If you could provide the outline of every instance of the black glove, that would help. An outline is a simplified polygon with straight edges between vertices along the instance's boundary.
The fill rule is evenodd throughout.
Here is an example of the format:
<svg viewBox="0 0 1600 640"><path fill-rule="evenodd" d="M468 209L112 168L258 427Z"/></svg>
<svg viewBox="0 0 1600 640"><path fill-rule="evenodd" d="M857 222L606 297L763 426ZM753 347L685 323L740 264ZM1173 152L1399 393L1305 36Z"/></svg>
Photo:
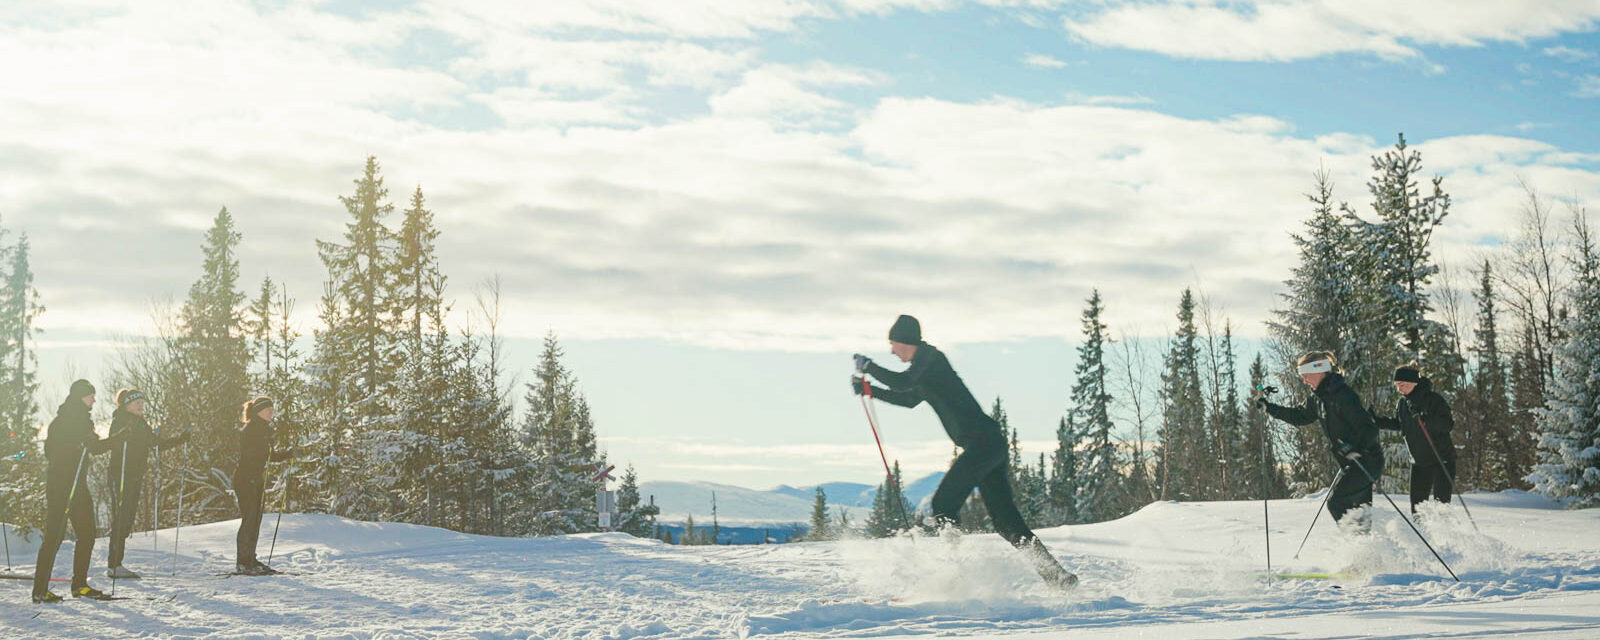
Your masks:
<svg viewBox="0 0 1600 640"><path fill-rule="evenodd" d="M854 354L853 356L856 373L863 373L872 362L870 358L861 354Z"/></svg>
<svg viewBox="0 0 1600 640"><path fill-rule="evenodd" d="M858 396L863 394L864 391L863 386L864 383L862 378L858 376L851 376L851 387L854 394Z"/></svg>
<svg viewBox="0 0 1600 640"><path fill-rule="evenodd" d="M1256 398L1255 403L1260 408L1264 409L1272 404L1268 398L1264 395L1261 395Z"/></svg>
<svg viewBox="0 0 1600 640"><path fill-rule="evenodd" d="M1333 451L1335 455L1342 459L1353 461L1361 457L1360 453L1355 451L1355 446L1341 439L1334 444Z"/></svg>

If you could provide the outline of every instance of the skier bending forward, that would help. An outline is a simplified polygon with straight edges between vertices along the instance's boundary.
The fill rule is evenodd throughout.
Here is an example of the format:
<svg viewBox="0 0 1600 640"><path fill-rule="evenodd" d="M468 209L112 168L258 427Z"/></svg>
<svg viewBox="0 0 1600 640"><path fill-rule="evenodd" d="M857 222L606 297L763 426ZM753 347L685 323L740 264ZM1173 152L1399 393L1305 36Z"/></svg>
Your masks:
<svg viewBox="0 0 1600 640"><path fill-rule="evenodd" d="M947 434L961 450L932 498L933 519L940 526L958 523L961 506L977 487L998 533L1014 546L1027 553L1042 577L1053 586L1066 589L1079 582L1076 576L1061 566L1028 527L1014 502L1009 477L1007 444L998 424L984 412L941 351L922 341L919 321L905 314L897 319L889 333L891 353L910 366L903 372L889 371L862 355L855 354L856 370L888 385L888 389L872 386L872 397L908 409L926 401L939 417ZM851 380L853 392L860 395L867 384L858 375Z"/></svg>

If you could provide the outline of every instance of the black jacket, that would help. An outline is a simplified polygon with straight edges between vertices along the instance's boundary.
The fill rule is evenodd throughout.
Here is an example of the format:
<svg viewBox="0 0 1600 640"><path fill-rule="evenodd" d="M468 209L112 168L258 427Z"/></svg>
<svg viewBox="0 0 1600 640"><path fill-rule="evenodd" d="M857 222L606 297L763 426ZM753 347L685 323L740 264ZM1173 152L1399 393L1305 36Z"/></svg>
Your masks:
<svg viewBox="0 0 1600 640"><path fill-rule="evenodd" d="M58 413L48 427L44 449L47 462L47 484L52 487L63 487L82 482L87 475L87 467L80 469L79 463L84 452L95 455L104 453L120 442L123 436L101 439L95 431L89 409L80 399L70 399L58 408Z"/></svg>
<svg viewBox="0 0 1600 640"><path fill-rule="evenodd" d="M290 451L273 452L272 443L275 430L272 424L256 416L243 426L239 433L240 450L239 461L233 479L235 485L242 483L260 484L263 480L265 466L268 461L281 461L290 458Z"/></svg>
<svg viewBox="0 0 1600 640"><path fill-rule="evenodd" d="M115 482L121 477L130 482L137 482L148 469L149 454L153 446L167 446L182 439L181 435L163 438L156 435L145 418L119 408L113 414L110 433L113 438L122 435L125 439L127 466L125 477L123 473L123 447L114 448L110 457L109 477Z"/></svg>
<svg viewBox="0 0 1600 640"><path fill-rule="evenodd" d="M1450 434L1454 425L1451 409L1446 400L1434 390L1430 380L1424 376L1408 396L1403 396L1398 400L1393 419L1373 414L1379 428L1404 432L1410 453L1418 465L1437 464L1434 448L1437 447L1438 453L1446 461L1455 459L1455 450Z"/></svg>
<svg viewBox="0 0 1600 640"><path fill-rule="evenodd" d="M899 406L911 408L925 401L934 409L949 437L957 444L965 448L989 437L1001 437L999 425L984 411L952 367L945 355L932 345L921 343L905 372L890 371L874 363L868 364L865 373L888 385L888 389L873 387L873 396Z"/></svg>
<svg viewBox="0 0 1600 640"><path fill-rule="evenodd" d="M1267 403L1266 410L1275 418L1294 425L1306 425L1319 420L1332 449L1336 451L1345 442L1366 459L1382 460L1382 451L1379 442L1379 431L1369 411L1362 405L1358 396L1339 373L1329 373L1300 408Z"/></svg>

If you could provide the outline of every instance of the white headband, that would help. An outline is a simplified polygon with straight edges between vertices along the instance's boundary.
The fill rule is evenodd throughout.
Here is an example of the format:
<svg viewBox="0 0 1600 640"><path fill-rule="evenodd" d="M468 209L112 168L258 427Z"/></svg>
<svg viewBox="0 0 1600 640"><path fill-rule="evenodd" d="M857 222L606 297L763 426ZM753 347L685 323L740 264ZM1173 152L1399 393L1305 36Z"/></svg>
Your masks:
<svg viewBox="0 0 1600 640"><path fill-rule="evenodd" d="M1308 374L1331 372L1334 366L1330 360L1318 360L1298 366L1298 373L1303 375Z"/></svg>

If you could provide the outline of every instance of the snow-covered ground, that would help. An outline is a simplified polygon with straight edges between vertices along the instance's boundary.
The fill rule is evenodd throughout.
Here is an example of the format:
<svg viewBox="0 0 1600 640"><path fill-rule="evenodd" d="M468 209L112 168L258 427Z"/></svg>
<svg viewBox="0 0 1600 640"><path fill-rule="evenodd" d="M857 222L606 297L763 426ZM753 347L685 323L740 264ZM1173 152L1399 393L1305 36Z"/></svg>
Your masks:
<svg viewBox="0 0 1600 640"><path fill-rule="evenodd" d="M676 547L611 533L542 539L487 539L410 525L366 523L313 515L285 516L274 565L296 574L264 578L216 577L231 561L235 521L185 529L178 566L171 564L172 530L161 531L159 556L148 532L132 538L127 565L149 576L139 582L119 581L117 592L140 600L29 605L27 583L0 579L0 638L210 637L215 638L895 638L937 636L1019 639L1088 638L1600 638L1600 510L1564 511L1533 495L1506 493L1467 496L1484 533L1476 535L1457 510L1432 512L1424 529L1463 581L1453 582L1381 498L1372 536L1345 536L1322 519L1300 561L1289 560L1319 502L1314 498L1272 502L1274 568L1301 571L1354 570L1360 577L1332 580L1265 579L1260 502L1156 504L1117 522L1043 530L1040 535L1085 582L1072 594L1049 593L1027 565L996 536L930 537L746 547ZM12 558L31 558L32 546L12 540ZM70 568L70 543L58 557L58 576ZM104 538L96 544L97 568L104 562Z"/></svg>

